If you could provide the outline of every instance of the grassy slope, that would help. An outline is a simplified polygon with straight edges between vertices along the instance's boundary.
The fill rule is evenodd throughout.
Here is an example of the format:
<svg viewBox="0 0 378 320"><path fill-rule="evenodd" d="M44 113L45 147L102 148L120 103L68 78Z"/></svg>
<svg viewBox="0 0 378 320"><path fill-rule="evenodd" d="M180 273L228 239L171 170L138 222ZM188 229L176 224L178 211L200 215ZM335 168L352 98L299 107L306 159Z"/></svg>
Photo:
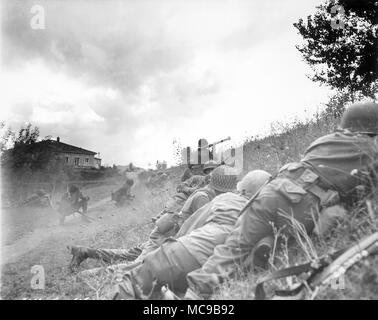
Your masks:
<svg viewBox="0 0 378 320"><path fill-rule="evenodd" d="M308 124L297 123L290 127L282 128L283 134L274 134L266 138L253 140L245 144L245 171L259 168L264 169L272 173L286 163L299 160L307 146L318 137L333 131L337 123L336 119L320 117ZM378 231L377 215L378 199L378 191L376 190L369 197L372 201L372 205L375 216L368 212L366 205L366 199L362 199L354 208L349 209L348 220L338 225L327 237L321 239L312 235L310 240L319 256L353 244L358 240L369 234ZM344 289L321 288L316 298L321 299L378 299L378 257L367 259L363 262L357 264L349 270L344 278L345 282ZM284 246L267 271L259 271L247 274L238 274L237 280L231 280L224 284L220 292L214 295L213 299L254 299L253 295L256 281L268 272L297 264L308 262L306 250L296 243L288 248ZM272 294L274 289L281 288L287 288L296 283L297 279L292 278L287 281L275 281L271 283L270 293Z"/></svg>
<svg viewBox="0 0 378 320"><path fill-rule="evenodd" d="M130 206L119 209L108 203L104 204L89 212L97 221L89 225L73 221L64 227L55 227L56 220L51 218L51 212L21 212L19 217L11 217L16 221L10 223L16 227L8 239L9 243L25 239L31 242L35 240L32 236L44 235L40 243L36 243L2 268L1 295L2 299L16 299L29 298L54 299L97 298L101 295L104 283L115 279L107 276L82 281L68 272L67 267L70 256L65 249L66 244L77 244L97 247L126 248L146 240L152 226L145 223L163 207L165 202L173 191L183 168L169 169L169 180L163 187L152 192L143 187L143 183L136 187L136 201ZM310 124L296 124L291 127L282 127L283 134L273 134L266 138L249 141L245 146L245 171L257 168L261 168L273 173L285 163L299 160L305 149L313 140L333 130L336 124L334 119L319 118ZM376 222L370 218L363 201L350 212L350 219L341 225L326 239L311 238L318 254L320 255L351 244L365 235L377 230ZM378 299L378 283L376 270L378 270L378 259L371 259L359 264L347 272L345 290L320 290L318 298L338 299L359 298ZM239 279L226 282L221 291L212 297L215 299L253 299L254 282L265 273L258 273L239 274ZM284 253L279 255L271 269L307 261L304 250L295 244ZM30 267L36 264L41 264L45 267L46 279L46 290L37 291L30 289ZM101 200L118 186L110 184L84 190L94 200ZM98 262L88 261L83 264L82 269L101 266ZM272 287L287 287L287 282L275 282ZM43 221L43 228L34 230L39 220ZM378 194L372 204L377 208ZM26 232L29 226L30 235Z"/></svg>

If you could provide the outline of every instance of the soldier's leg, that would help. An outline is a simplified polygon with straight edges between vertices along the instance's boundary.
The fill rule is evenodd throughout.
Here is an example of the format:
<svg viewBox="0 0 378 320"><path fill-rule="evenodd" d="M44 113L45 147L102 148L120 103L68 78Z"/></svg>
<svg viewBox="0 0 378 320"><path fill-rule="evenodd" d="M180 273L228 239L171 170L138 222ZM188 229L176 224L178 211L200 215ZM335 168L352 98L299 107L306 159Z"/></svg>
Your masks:
<svg viewBox="0 0 378 320"><path fill-rule="evenodd" d="M265 197L259 196L247 211L238 220L233 231L226 240L225 243L216 247L213 254L201 268L188 274L187 278L190 289L205 297L209 296L224 280L228 278L240 268L240 263L249 256L255 244L261 239L272 234L272 227L268 221L274 221L276 198L276 194L273 192Z"/></svg>
<svg viewBox="0 0 378 320"><path fill-rule="evenodd" d="M168 238L172 237L176 234L178 230L175 228L173 228L169 230L165 233L161 233L158 229L156 226L151 233L149 237L149 240L142 245L142 251L137 259L141 260L149 253L155 250L161 246Z"/></svg>
<svg viewBox="0 0 378 320"><path fill-rule="evenodd" d="M292 203L280 193L271 187L264 190L264 191L238 221L236 227L224 244L216 247L213 254L201 268L190 273L187 278L191 290L205 297L212 294L217 287L225 280L238 270L241 270L240 265L248 256L257 243L265 237L273 235L273 223L276 228L284 228L289 224L289 220L280 217L277 213L278 209L289 213L293 214L295 218L306 225L306 229L311 230L312 218L308 211L315 203L314 198L307 194L297 203Z"/></svg>
<svg viewBox="0 0 378 320"><path fill-rule="evenodd" d="M96 249L80 246L73 246L68 248L73 256L70 265L71 268L75 268L79 266L82 262L89 258L93 259L100 260L106 263L111 264L118 261L133 261L141 254L141 249L137 247L134 247L130 249Z"/></svg>
<svg viewBox="0 0 378 320"><path fill-rule="evenodd" d="M197 261L180 242L175 241L171 241L163 244L159 249L152 252L146 256L142 264L124 275L124 281L116 286L114 296L117 299L123 299L144 298L149 296L154 292L160 290L162 285L167 284L173 289L177 291L183 292L187 287L186 277L187 273L200 267Z"/></svg>
<svg viewBox="0 0 378 320"><path fill-rule="evenodd" d="M252 248L246 240L243 244L241 242L243 238L243 229L241 223L234 229L227 239L225 243L216 247L213 254L200 269L198 269L188 274L187 279L190 288L195 292L206 298L213 293L215 289L217 289L221 283L239 270L241 271L240 263L247 258L251 252ZM255 226L261 226L258 231L259 239L271 234L270 226L268 225L255 223Z"/></svg>
<svg viewBox="0 0 378 320"><path fill-rule="evenodd" d="M151 233L148 241L141 246L137 246L130 249L94 249L86 247L71 247L70 249L73 256L72 260L70 264L71 268L78 267L85 259L90 258L94 259L101 260L107 263L113 263L117 261L133 261L137 259L140 261L149 253L159 248L162 243L167 239L172 236L177 232L175 229L169 230L167 233L163 234L159 232L158 228L155 228Z"/></svg>
<svg viewBox="0 0 378 320"><path fill-rule="evenodd" d="M80 200L79 203L78 207L82 209L82 211L84 214L87 213L88 199L86 198L84 198Z"/></svg>
<svg viewBox="0 0 378 320"><path fill-rule="evenodd" d="M134 247L130 249L105 249L101 248L97 249L89 249L88 255L90 259L91 258L104 261L104 262L113 264L114 262L121 261L132 261L136 259L139 255L141 252L138 247Z"/></svg>
<svg viewBox="0 0 378 320"><path fill-rule="evenodd" d="M83 278L87 277L92 278L95 276L100 275L103 273L111 274L114 276L122 276L126 273L140 265L142 262L138 263L134 262L124 262L122 263L114 264L104 267L99 267L85 270L78 272L78 276Z"/></svg>

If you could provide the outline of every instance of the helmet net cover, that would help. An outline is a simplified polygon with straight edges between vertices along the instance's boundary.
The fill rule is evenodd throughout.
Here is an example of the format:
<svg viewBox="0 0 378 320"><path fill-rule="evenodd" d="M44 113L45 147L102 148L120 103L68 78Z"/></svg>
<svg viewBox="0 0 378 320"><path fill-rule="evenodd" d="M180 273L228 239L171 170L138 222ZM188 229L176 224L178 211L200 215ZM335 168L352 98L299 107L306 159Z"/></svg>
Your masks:
<svg viewBox="0 0 378 320"><path fill-rule="evenodd" d="M378 134L378 104L374 103L359 103L351 106L345 111L343 115L339 126L343 129L347 129L353 132L356 132L370 134Z"/></svg>
<svg viewBox="0 0 378 320"><path fill-rule="evenodd" d="M237 171L233 168L225 165L222 165L213 170L211 174L210 183L210 187L217 191L224 192L230 192L235 190L236 188L238 177Z"/></svg>

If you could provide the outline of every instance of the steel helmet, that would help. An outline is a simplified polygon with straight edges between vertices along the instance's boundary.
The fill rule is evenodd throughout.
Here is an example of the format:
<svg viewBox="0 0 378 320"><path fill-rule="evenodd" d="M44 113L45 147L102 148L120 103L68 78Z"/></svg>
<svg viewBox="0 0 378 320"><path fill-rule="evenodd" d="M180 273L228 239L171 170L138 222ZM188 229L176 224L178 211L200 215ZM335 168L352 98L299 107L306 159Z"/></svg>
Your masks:
<svg viewBox="0 0 378 320"><path fill-rule="evenodd" d="M203 170L203 172L206 174L210 173L212 170L219 166L219 165L216 161L212 160L207 161L204 165Z"/></svg>
<svg viewBox="0 0 378 320"><path fill-rule="evenodd" d="M271 175L267 172L263 170L254 170L246 174L243 178L237 185L237 191L242 194L245 195L252 197L261 187L265 183L270 179Z"/></svg>
<svg viewBox="0 0 378 320"><path fill-rule="evenodd" d="M357 103L349 107L344 113L341 119L340 126L343 129L347 129L353 132L357 132L367 134L378 134L378 104L374 103Z"/></svg>
<svg viewBox="0 0 378 320"><path fill-rule="evenodd" d="M224 165L223 165L214 169L211 174L210 182L209 186L213 189L220 192L230 192L235 190L236 189L237 179L238 177L237 172L234 168Z"/></svg>

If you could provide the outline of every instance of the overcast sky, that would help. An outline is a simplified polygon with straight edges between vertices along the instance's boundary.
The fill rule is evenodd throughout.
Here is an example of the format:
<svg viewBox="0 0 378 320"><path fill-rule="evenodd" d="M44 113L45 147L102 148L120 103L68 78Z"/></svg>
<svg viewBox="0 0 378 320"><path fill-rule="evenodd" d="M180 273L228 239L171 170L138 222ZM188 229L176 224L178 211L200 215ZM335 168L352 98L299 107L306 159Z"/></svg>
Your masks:
<svg viewBox="0 0 378 320"><path fill-rule="evenodd" d="M76 0L23 1L9 0L2 4L2 27L1 116L14 130L27 121L40 127L42 136L60 136L62 141L101 153L101 157L106 164L126 164L130 162L143 166L163 159L172 165L174 156L173 140L178 140L182 146L195 145L199 138L204 137L211 141L231 136L234 143L242 141L244 137L266 132L273 121L289 121L295 117L307 117L326 101L330 91L310 81L305 75L311 72L294 46L302 41L292 24L300 18L312 14L320 1L310 0L228 0L165 0L84 1ZM35 3L41 4L45 10L45 30L33 30L30 25L33 15L30 11Z"/></svg>

